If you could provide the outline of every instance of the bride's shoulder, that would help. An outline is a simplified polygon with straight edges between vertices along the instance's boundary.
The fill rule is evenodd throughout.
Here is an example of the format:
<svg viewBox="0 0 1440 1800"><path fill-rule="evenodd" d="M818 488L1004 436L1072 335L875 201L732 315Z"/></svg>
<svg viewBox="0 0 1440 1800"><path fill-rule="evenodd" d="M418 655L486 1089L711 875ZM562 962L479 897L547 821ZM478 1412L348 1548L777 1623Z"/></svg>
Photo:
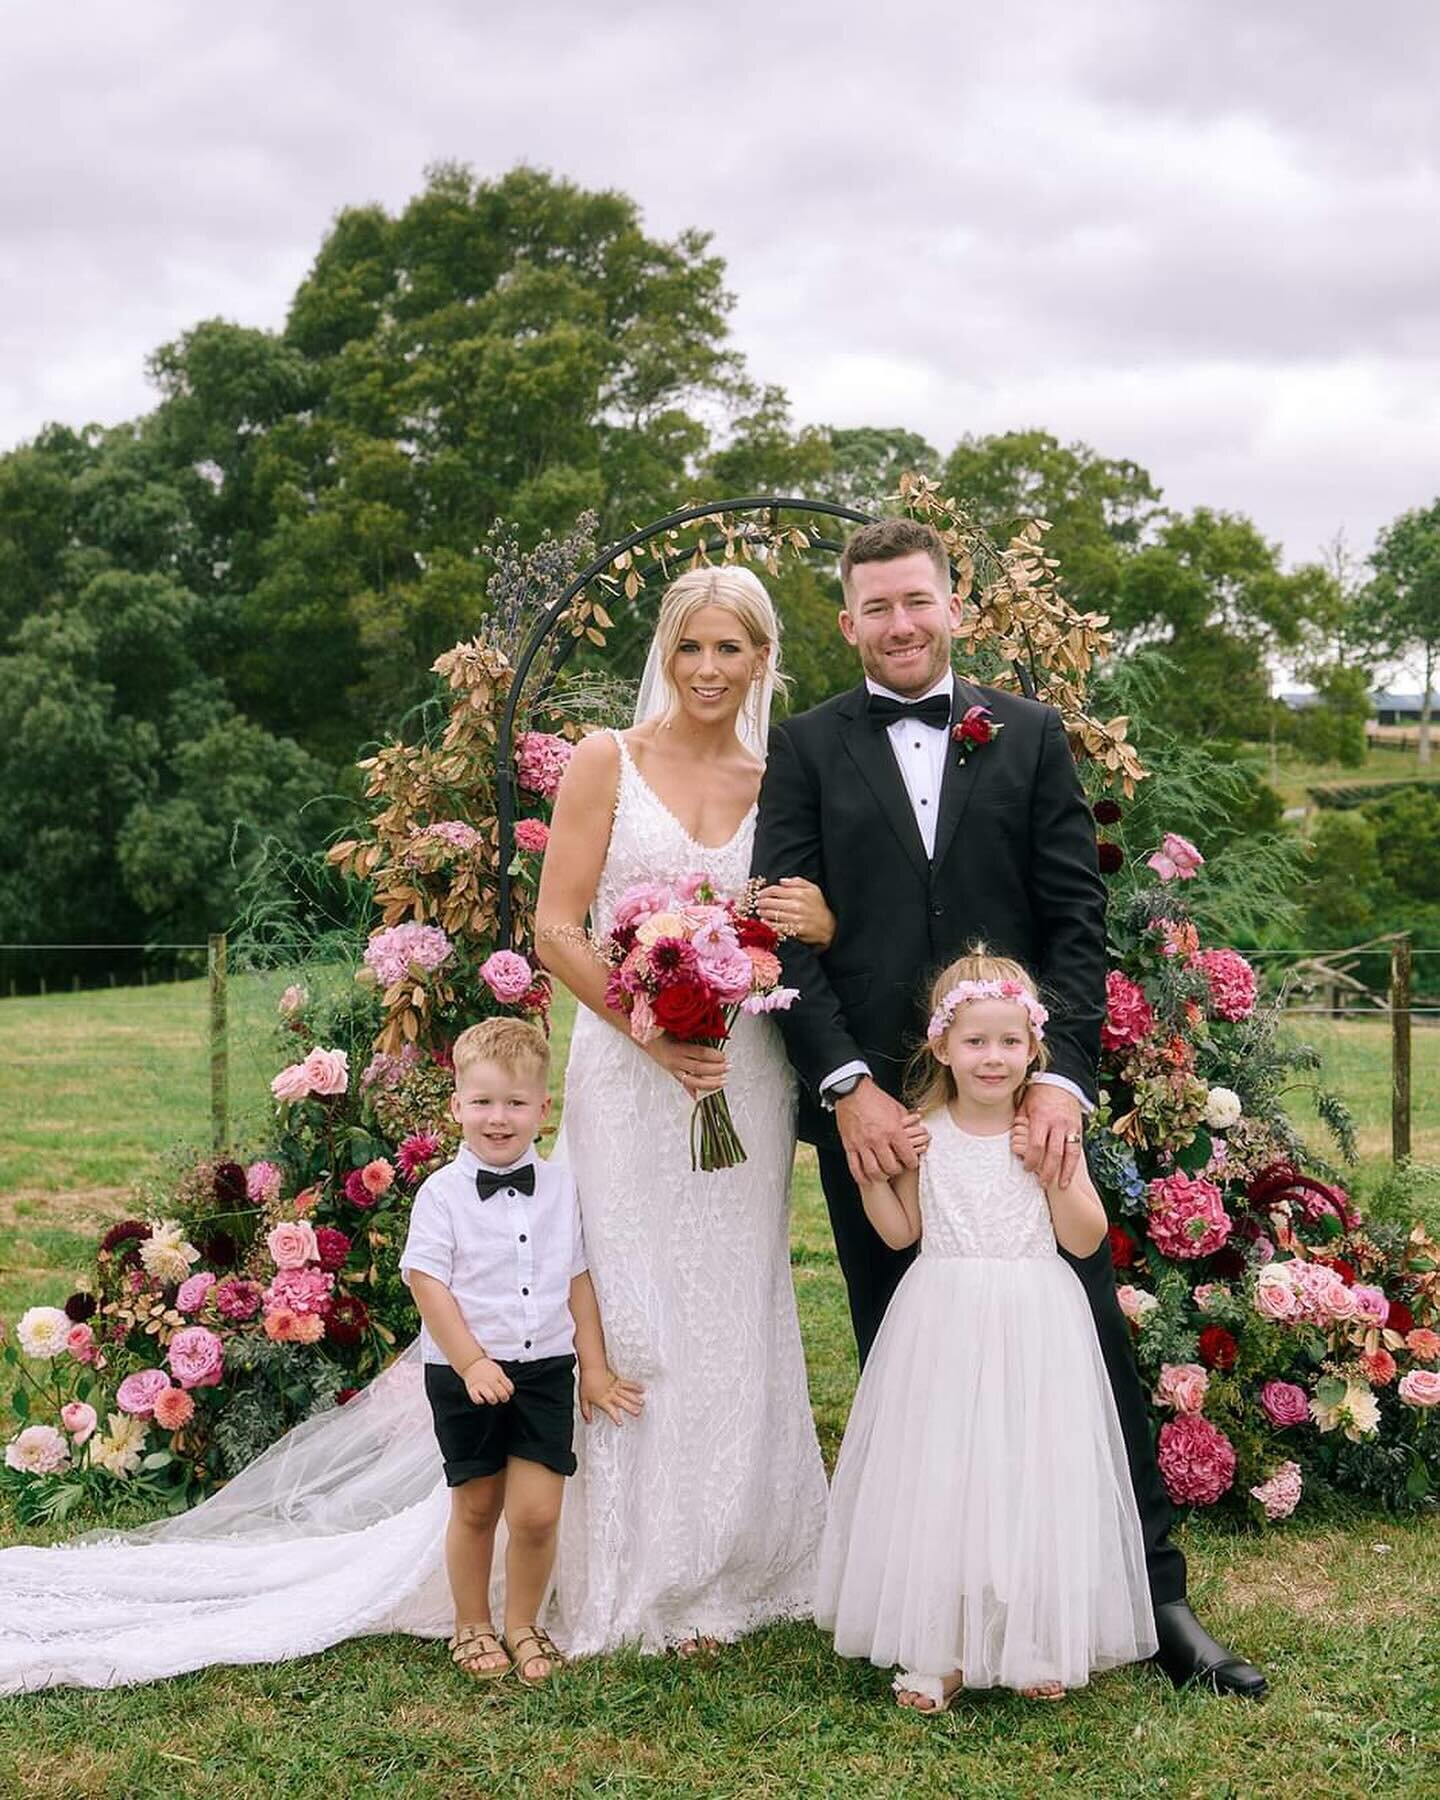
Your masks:
<svg viewBox="0 0 1440 1800"><path fill-rule="evenodd" d="M608 794L612 799L618 784L620 749L617 734L607 730L598 730L588 734L576 744L566 767L563 782L570 798L582 798L589 804Z"/></svg>

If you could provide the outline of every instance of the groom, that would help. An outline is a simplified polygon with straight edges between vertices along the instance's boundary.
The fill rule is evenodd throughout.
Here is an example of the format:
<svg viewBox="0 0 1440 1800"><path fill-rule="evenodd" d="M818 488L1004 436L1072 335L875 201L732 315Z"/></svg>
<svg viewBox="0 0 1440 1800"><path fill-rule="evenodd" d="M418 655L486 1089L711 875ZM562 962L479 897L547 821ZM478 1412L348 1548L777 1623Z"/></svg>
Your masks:
<svg viewBox="0 0 1440 1800"><path fill-rule="evenodd" d="M956 678L949 657L960 608L939 534L922 522L892 517L863 526L848 540L842 559L841 633L858 653L865 683L773 728L761 797L753 868L769 882L800 875L822 886L838 924L823 954L791 938L783 948L786 979L801 997L779 1020L802 1087L800 1134L814 1143L862 1363L911 1253L888 1250L865 1219L856 1181L914 1166L899 1098L907 1056L924 1037L924 1004L931 974L978 941L1030 968L1049 1008L1050 1071L1035 1078L1022 1105L1032 1135L1027 1165L1067 1181L1082 1153L1082 1119L1093 1103L1106 974L1105 891L1098 873L1094 829L1059 715L1042 704ZM1177 1684L1200 1680L1221 1691L1260 1698L1265 1677L1204 1632L1185 1601L1185 1560L1169 1538L1171 1507L1156 1463L1145 1400L1105 1244L1089 1257L1070 1258L1089 1299L1126 1441L1141 1522L1160 1647L1156 1659ZM987 706L1001 731L960 756L951 731L973 706Z"/></svg>

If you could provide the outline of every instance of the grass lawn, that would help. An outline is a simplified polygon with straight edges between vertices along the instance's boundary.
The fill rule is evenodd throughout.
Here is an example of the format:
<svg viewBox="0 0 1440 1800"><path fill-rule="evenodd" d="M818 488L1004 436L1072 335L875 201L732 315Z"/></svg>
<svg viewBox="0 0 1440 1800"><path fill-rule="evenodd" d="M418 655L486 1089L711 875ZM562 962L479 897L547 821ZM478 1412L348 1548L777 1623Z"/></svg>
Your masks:
<svg viewBox="0 0 1440 1800"><path fill-rule="evenodd" d="M1274 1690L1264 1707L1176 1694L1149 1670L1121 1670L1056 1708L978 1694L934 1722L898 1714L879 1670L839 1661L810 1626L775 1627L705 1665L625 1656L579 1665L552 1692L478 1688L450 1670L442 1646L394 1637L361 1641L295 1664L208 1671L159 1687L0 1701L0 1795L233 1797L585 1795L1082 1796L1434 1795L1438 1721L1434 1621L1440 1597L1440 1535L1434 1522L1345 1511L1269 1531L1201 1522L1182 1529L1194 1601L1209 1625L1267 1666ZM63 1294L89 1258L96 1221L116 1216L135 1177L154 1170L172 1138L208 1138L203 984L0 1003L0 1071L7 1103L0 1141L0 1315ZM828 1457L839 1442L855 1374L842 1287L808 1152L797 1174L792 1258L819 1428ZM1331 1079L1361 1116L1367 1183L1381 1173L1388 1142L1388 1075L1378 1057L1383 1028L1364 1022L1311 1030L1333 1061ZM272 1060L266 1040L278 983L233 983L233 1110L258 1134ZM1440 1033L1417 1033L1416 1155L1440 1163Z"/></svg>
<svg viewBox="0 0 1440 1800"><path fill-rule="evenodd" d="M1252 748L1261 761L1264 776L1280 795L1286 807L1308 806L1312 804L1308 790L1313 786L1354 781L1359 782L1404 781L1419 778L1440 779L1440 768L1433 764L1429 770L1421 770L1415 749L1403 749L1394 744L1372 743L1367 746L1365 762L1354 769L1337 763L1316 763L1305 759L1291 746L1279 746L1272 765L1267 746L1256 744Z"/></svg>

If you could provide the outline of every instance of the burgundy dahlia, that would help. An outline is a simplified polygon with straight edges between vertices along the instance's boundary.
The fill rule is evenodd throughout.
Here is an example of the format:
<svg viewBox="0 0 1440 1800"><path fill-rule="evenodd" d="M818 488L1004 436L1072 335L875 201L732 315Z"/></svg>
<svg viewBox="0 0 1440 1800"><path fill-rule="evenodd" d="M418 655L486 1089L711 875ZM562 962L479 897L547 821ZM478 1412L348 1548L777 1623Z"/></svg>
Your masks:
<svg viewBox="0 0 1440 1800"><path fill-rule="evenodd" d="M360 1342L369 1325L368 1310L362 1301L351 1295L340 1295L330 1301L323 1311L327 1338L342 1347L352 1347Z"/></svg>
<svg viewBox="0 0 1440 1800"><path fill-rule="evenodd" d="M1095 820L1102 825L1112 825L1119 822L1123 815L1121 807L1115 800L1107 797L1097 801L1092 809Z"/></svg>
<svg viewBox="0 0 1440 1800"><path fill-rule="evenodd" d="M316 1229L315 1236L318 1259L321 1268L332 1273L342 1268L350 1252L352 1241L348 1235L334 1227L322 1226Z"/></svg>
<svg viewBox="0 0 1440 1800"><path fill-rule="evenodd" d="M1100 840L1097 845L1098 865L1102 874L1113 874L1118 872L1124 867L1124 854L1122 848L1116 843L1106 840Z"/></svg>
<svg viewBox="0 0 1440 1800"><path fill-rule="evenodd" d="M213 1190L218 1205L230 1209L239 1208L249 1203L246 1173L241 1165L232 1161L224 1161L217 1166L213 1178Z"/></svg>
<svg viewBox="0 0 1440 1800"><path fill-rule="evenodd" d="M93 1295L82 1291L77 1291L69 1296L64 1303L63 1309L67 1317L74 1323L84 1323L94 1316L98 1308L98 1303Z"/></svg>
<svg viewBox="0 0 1440 1800"><path fill-rule="evenodd" d="M240 1252L238 1243L232 1235L222 1229L209 1234L199 1246L204 1261L214 1269L230 1269L236 1265Z"/></svg>

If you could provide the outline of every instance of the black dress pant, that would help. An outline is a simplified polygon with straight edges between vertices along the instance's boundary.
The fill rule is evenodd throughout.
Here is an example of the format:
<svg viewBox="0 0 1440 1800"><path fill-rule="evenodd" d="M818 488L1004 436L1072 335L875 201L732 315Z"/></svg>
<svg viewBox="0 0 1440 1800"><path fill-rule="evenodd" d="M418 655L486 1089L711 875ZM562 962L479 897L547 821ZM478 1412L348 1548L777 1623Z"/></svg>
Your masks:
<svg viewBox="0 0 1440 1800"><path fill-rule="evenodd" d="M1088 1300L1121 1425L1141 1525L1152 1603L1157 1606L1186 1597L1185 1558L1169 1538L1174 1513L1158 1467L1146 1398L1135 1360L1129 1324L1119 1306L1108 1243L1102 1243L1092 1255L1082 1259L1060 1252L1079 1277ZM890 1300L915 1251L895 1251L884 1244L867 1219L842 1148L836 1143L817 1147L821 1179L846 1289L862 1369Z"/></svg>

